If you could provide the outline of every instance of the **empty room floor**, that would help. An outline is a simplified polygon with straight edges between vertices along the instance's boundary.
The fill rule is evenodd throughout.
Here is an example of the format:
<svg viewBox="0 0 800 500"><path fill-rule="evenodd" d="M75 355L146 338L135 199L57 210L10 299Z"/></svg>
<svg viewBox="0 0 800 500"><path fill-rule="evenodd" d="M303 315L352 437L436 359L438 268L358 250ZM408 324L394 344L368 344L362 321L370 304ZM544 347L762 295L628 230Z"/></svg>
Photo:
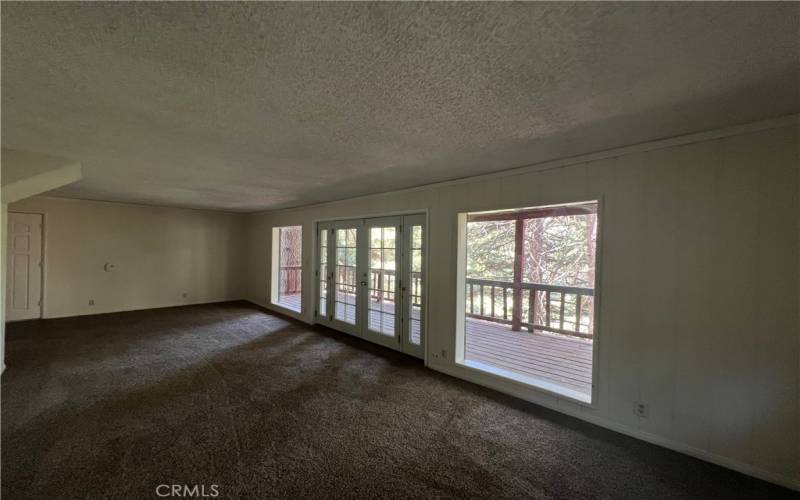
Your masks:
<svg viewBox="0 0 800 500"><path fill-rule="evenodd" d="M580 421L424 368L420 361L346 335L285 319L241 302L9 324L7 369L2 379L2 498L151 498L159 484L218 485L220 498L327 497L448 497L543 498L634 497L638 498L699 497L773 498L792 495L787 490Z"/></svg>

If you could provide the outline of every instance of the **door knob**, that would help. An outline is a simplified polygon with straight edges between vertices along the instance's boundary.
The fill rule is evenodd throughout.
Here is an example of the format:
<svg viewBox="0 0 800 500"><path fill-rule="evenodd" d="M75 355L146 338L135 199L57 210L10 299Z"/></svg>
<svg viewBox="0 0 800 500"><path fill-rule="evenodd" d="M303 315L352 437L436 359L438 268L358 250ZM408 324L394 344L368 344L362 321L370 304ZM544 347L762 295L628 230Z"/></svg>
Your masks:
<svg viewBox="0 0 800 500"><path fill-rule="evenodd" d="M364 286L368 285L367 284L367 282L365 281L361 281L361 285Z"/></svg>

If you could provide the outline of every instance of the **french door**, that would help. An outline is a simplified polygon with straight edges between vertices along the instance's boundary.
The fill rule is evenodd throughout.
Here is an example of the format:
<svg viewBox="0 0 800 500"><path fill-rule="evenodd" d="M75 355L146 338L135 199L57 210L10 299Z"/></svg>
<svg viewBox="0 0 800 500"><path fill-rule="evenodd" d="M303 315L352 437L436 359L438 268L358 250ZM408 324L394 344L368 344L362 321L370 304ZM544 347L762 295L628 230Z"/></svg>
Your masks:
<svg viewBox="0 0 800 500"><path fill-rule="evenodd" d="M320 321L336 329L353 334L359 334L361 330L361 321L358 304L359 293L358 264L362 259L359 255L359 240L362 236L363 220L346 220L333 222L319 225L319 237L320 251L317 256L319 260L317 273L319 302L317 314L320 319L325 314L325 321Z"/></svg>
<svg viewBox="0 0 800 500"><path fill-rule="evenodd" d="M425 215L415 215L356 219L319 223L317 228L316 277L317 301L316 318L317 322L379 344L423 358L424 319L423 307Z"/></svg>

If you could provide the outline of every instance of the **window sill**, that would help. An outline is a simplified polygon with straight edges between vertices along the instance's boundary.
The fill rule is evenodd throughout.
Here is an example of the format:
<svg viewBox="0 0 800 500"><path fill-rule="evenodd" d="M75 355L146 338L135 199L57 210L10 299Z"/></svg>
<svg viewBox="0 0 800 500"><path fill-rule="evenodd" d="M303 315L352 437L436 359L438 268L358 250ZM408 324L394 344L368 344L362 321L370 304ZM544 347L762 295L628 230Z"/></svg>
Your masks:
<svg viewBox="0 0 800 500"><path fill-rule="evenodd" d="M471 369L525 385L551 394L571 400L584 405L591 405L592 401L592 395L588 394L556 384L551 382L528 376L481 362L469 360L456 363Z"/></svg>

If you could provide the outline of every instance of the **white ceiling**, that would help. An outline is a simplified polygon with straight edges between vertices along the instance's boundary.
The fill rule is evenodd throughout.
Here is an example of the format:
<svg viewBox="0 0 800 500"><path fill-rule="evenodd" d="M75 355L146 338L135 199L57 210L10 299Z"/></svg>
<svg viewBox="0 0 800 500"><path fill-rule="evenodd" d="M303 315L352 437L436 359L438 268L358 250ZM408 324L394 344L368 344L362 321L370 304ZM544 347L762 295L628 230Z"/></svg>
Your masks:
<svg viewBox="0 0 800 500"><path fill-rule="evenodd" d="M59 196L244 211L294 206L390 190L500 170L566 156L800 112L800 3L580 3L91 3L2 3L2 146L63 156L83 162L85 180L52 193Z"/></svg>

